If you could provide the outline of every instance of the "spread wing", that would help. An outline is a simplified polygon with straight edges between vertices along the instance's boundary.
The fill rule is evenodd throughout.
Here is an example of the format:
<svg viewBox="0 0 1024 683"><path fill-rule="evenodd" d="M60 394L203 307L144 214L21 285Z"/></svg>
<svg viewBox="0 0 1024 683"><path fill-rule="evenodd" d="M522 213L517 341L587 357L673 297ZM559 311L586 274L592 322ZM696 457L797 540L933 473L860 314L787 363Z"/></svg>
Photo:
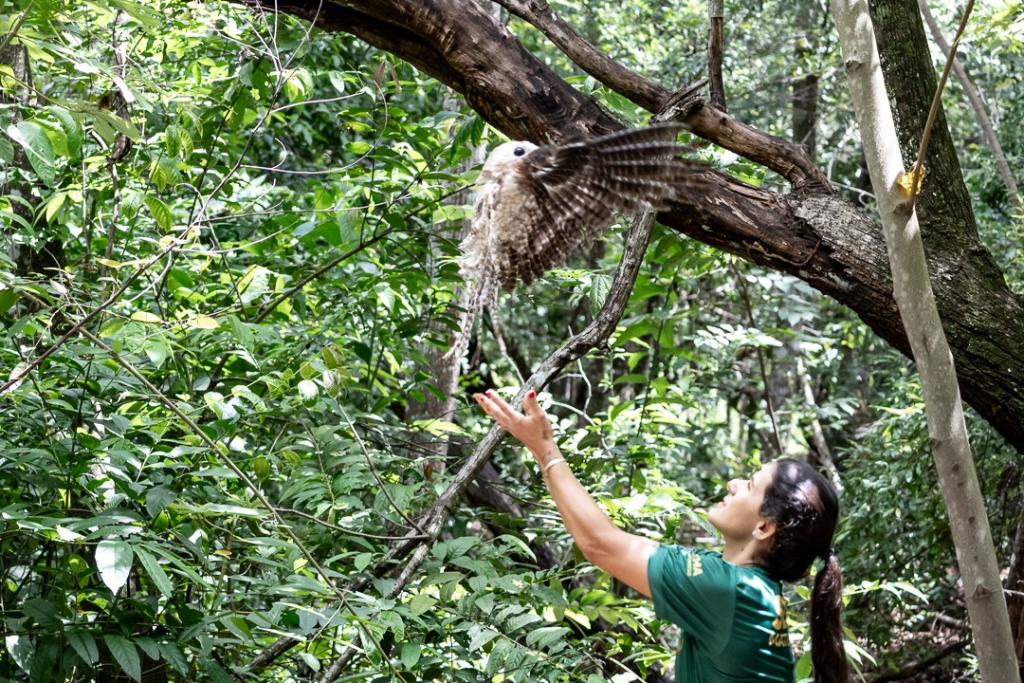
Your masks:
<svg viewBox="0 0 1024 683"><path fill-rule="evenodd" d="M638 129L629 129L598 138L571 140L563 144L539 147L523 158L517 168L521 186L528 188L533 200L524 215L523 236L512 246L514 250L499 274L503 288L512 289L518 280L527 284L554 266L563 263L574 248L605 231L618 213L632 213L645 204L660 210L674 196L676 185L687 175L706 168L700 163L679 158L686 147L674 142L681 126L664 124Z"/></svg>

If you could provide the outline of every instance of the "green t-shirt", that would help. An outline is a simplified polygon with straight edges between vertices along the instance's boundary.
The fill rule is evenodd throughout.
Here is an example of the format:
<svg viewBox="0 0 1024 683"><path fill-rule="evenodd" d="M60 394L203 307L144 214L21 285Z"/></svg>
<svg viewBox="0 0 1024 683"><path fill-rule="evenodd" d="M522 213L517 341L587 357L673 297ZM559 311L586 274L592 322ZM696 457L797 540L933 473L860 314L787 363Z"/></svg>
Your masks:
<svg viewBox="0 0 1024 683"><path fill-rule="evenodd" d="M647 570L655 611L658 617L678 625L683 633L682 645L676 660L675 683L734 683L750 681L761 683L793 683L794 669L786 622L785 604L780 585L759 568L733 565L716 552L662 545L650 557Z"/></svg>

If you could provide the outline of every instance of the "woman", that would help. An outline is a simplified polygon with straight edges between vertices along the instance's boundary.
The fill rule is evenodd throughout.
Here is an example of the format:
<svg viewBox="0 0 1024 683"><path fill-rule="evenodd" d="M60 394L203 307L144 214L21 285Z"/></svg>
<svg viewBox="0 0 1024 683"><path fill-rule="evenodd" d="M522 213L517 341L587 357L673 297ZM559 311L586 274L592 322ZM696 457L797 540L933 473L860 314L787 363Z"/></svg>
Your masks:
<svg viewBox="0 0 1024 683"><path fill-rule="evenodd" d="M711 683L749 681L790 683L794 676L780 581L796 581L805 576L816 557L826 562L817 575L811 601L811 641L816 683L846 683L848 676L839 617L842 584L839 564L830 546L838 515L838 501L832 486L806 462L784 459L765 465L748 480L730 480L727 497L708 512L708 520L719 530L725 543L721 553L661 545L617 528L578 482L554 441L552 427L532 390L524 401L525 414L518 413L493 391L473 396L493 420L525 445L537 461L566 527L586 559L652 600L658 617L676 623L683 631L683 644L676 661L676 683Z"/></svg>

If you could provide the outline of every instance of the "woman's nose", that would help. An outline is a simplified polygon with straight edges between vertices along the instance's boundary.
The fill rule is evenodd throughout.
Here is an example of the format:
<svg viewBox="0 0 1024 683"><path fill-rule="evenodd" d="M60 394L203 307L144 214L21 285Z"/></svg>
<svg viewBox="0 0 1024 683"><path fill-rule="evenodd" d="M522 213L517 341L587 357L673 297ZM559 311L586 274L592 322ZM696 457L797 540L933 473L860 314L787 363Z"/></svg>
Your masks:
<svg viewBox="0 0 1024 683"><path fill-rule="evenodd" d="M734 479L729 481L727 485L727 490L729 494L735 495L737 484L737 480Z"/></svg>

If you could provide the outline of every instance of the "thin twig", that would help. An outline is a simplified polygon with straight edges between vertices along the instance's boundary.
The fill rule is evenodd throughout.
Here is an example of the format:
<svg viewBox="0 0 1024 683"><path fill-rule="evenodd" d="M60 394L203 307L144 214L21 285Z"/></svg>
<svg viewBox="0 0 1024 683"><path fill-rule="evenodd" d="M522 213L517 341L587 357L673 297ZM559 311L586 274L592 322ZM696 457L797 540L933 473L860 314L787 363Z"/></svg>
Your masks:
<svg viewBox="0 0 1024 683"><path fill-rule="evenodd" d="M770 392L769 378L763 348L759 345L754 345L760 369L763 384L766 407L771 423L775 449L777 455L781 455L783 451L781 439ZM736 278L745 307L749 325L751 329L756 329L756 323L748 290L743 277L734 262L730 264Z"/></svg>
<svg viewBox="0 0 1024 683"><path fill-rule="evenodd" d="M0 54L7 47L10 42L17 34L32 8L35 3L35 0L31 0L24 10L19 15L10 29L3 37L0 41Z"/></svg>
<svg viewBox="0 0 1024 683"><path fill-rule="evenodd" d="M958 46L974 5L974 0L969 0L947 57L946 63L934 93L917 154L917 159L913 166L913 176L911 186L911 193L910 210L912 211L920 191L920 184L924 161L931 134L941 101L941 95L953 64Z"/></svg>
<svg viewBox="0 0 1024 683"><path fill-rule="evenodd" d="M358 531L329 522L320 519L314 515L292 508L277 507L279 512L296 515L321 526L343 533L360 537L381 540L400 540L405 537L400 537L374 534Z"/></svg>
<svg viewBox="0 0 1024 683"><path fill-rule="evenodd" d="M556 377L566 366L580 358L592 349L605 344L617 326L627 303L648 243L655 216L653 211L646 209L637 214L627 238L622 258L602 309L591 323L580 333L566 342L543 361L521 387L511 405L519 408L528 391L542 389ZM450 514L450 508L494 452L506 433L501 427L494 426L455 475L448 486L424 517L427 521L423 526L432 539L436 538ZM428 542L407 537L381 560L379 566L399 560L410 552L414 553L411 561L405 563L392 591L405 587L429 550ZM341 674L352 655L349 647L326 671L319 683L331 683Z"/></svg>
<svg viewBox="0 0 1024 683"><path fill-rule="evenodd" d="M393 498L373 465L371 456L362 439L359 435L355 425L343 407L339 404L339 410L346 421L363 455L370 472L380 489L393 508L410 526L418 531L425 539L427 536L426 532L413 520L406 514Z"/></svg>

